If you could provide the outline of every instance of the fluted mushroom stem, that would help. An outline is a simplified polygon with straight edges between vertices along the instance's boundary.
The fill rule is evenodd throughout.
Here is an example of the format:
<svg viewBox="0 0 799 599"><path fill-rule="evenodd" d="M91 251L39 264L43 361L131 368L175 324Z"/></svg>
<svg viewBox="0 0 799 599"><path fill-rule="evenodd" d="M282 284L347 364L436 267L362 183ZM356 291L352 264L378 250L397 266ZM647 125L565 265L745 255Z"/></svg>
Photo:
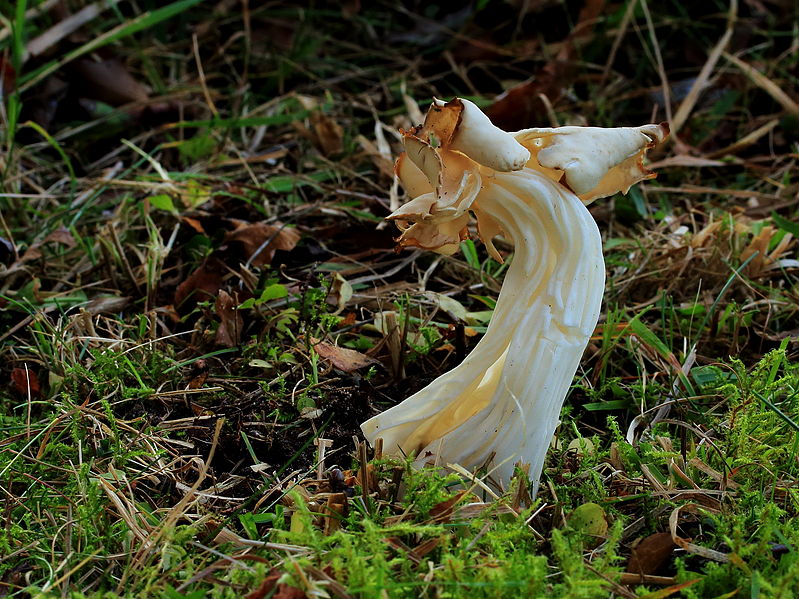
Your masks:
<svg viewBox="0 0 799 599"><path fill-rule="evenodd" d="M443 375L405 401L363 423L362 428L370 443L381 436L386 453L416 452L418 463L457 463L469 469L486 465L500 486L508 484L515 462L530 463L530 479L538 483L547 449L558 422L561 407L600 313L605 274L601 238L596 224L581 200L558 183L527 167L520 171L496 174L490 192L480 193L475 212L488 214L499 223L506 237L515 244L515 251L486 334L461 364Z"/></svg>

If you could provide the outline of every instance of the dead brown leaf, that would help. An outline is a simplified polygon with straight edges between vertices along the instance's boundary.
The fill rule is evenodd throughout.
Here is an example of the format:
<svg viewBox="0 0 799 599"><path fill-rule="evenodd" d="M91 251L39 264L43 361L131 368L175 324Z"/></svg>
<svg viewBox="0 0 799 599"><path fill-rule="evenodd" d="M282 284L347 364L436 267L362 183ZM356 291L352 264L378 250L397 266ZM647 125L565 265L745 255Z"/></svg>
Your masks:
<svg viewBox="0 0 799 599"><path fill-rule="evenodd" d="M273 570L261 583L258 587L245 595L243 599L263 599L274 590L281 573Z"/></svg>
<svg viewBox="0 0 799 599"><path fill-rule="evenodd" d="M225 243L233 247L243 260L248 260L250 265L258 267L270 263L276 250L292 250L300 239L300 233L295 228L287 228L279 223L272 225L262 222L250 223L235 220L236 228L225 236ZM181 309L190 297L195 302L216 298L226 275L230 271L221 258L225 253L224 248L220 248L184 280L176 289L174 305Z"/></svg>
<svg viewBox="0 0 799 599"><path fill-rule="evenodd" d="M315 144L324 156L330 156L340 154L343 150L343 129L338 123L329 116L320 111L311 113L310 120Z"/></svg>
<svg viewBox="0 0 799 599"><path fill-rule="evenodd" d="M69 248L74 248L77 244L69 230L64 227L60 227L49 234L43 239L32 244L21 257L16 264L21 264L33 260L41 258L43 254L41 247L49 243L53 243L65 246Z"/></svg>
<svg viewBox="0 0 799 599"><path fill-rule="evenodd" d="M630 573L647 575L656 573L666 562L671 556L674 550L677 546L674 542L670 533L664 532L652 534L642 540L634 547L626 569Z"/></svg>
<svg viewBox="0 0 799 599"><path fill-rule="evenodd" d="M362 353L355 350L339 347L323 341L312 340L315 350L319 356L328 361L337 369L348 373L370 365L379 363L378 361Z"/></svg>
<svg viewBox="0 0 799 599"><path fill-rule="evenodd" d="M206 381L209 375L209 371L205 371L194 377L190 380L187 386L188 389L197 389L202 388Z"/></svg>
<svg viewBox="0 0 799 599"><path fill-rule="evenodd" d="M527 127L540 126L550 120L551 109L563 96L574 78L576 72L572 60L577 54L577 41L590 35L604 4L603 0L590 0L585 2L580 12L577 23L569 35L563 42L555 58L538 70L532 78L506 91L487 109L486 113L494 124L503 129L511 131Z"/></svg>
<svg viewBox="0 0 799 599"><path fill-rule="evenodd" d="M93 315L115 313L121 311L130 303L131 299L130 297L111 296L98 296L89 301L85 308L87 312Z"/></svg>
<svg viewBox="0 0 799 599"><path fill-rule="evenodd" d="M235 230L226 235L225 242L232 244L240 244L244 254L250 264L256 267L271 263L275 251L279 250L290 251L295 247L301 236L297 229L286 227L279 223L272 225L263 222L249 223L240 222Z"/></svg>
<svg viewBox="0 0 799 599"><path fill-rule="evenodd" d="M307 594L302 590L298 588L290 586L281 582L277 587L277 592L273 595L273 599L308 599Z"/></svg>
<svg viewBox="0 0 799 599"><path fill-rule="evenodd" d="M352 287L340 273L334 273L326 302L330 305L337 307L335 314L342 312L352 297L353 292Z"/></svg>
<svg viewBox="0 0 799 599"><path fill-rule="evenodd" d="M220 319L220 324L217 330L215 340L217 344L229 347L233 347L239 345L244 324L241 314L237 308L239 304L236 297L229 294L224 290L220 289L217 297L215 306L217 315Z"/></svg>
<svg viewBox="0 0 799 599"><path fill-rule="evenodd" d="M743 262L748 262L747 269L747 273L751 278L756 278L762 275L766 269L776 261L780 254L784 252L790 244L793 238L792 234L786 234L774 250L769 254L768 250L771 244L771 239L779 232L774 228L767 225L754 237L750 243L741 253L740 258Z"/></svg>
<svg viewBox="0 0 799 599"><path fill-rule="evenodd" d="M187 386L188 389L197 389L203 387L209 375L210 371L208 361L205 359L198 359L194 364L192 377Z"/></svg>
<svg viewBox="0 0 799 599"><path fill-rule="evenodd" d="M96 60L89 58L82 58L77 60L72 64L71 71L80 81L80 95L99 100L114 107L134 102L145 102L149 96L148 89L133 77L124 65L117 58L111 58Z"/></svg>
<svg viewBox="0 0 799 599"><path fill-rule="evenodd" d="M402 540L397 537L389 537L382 540L385 543L394 549L405 558L417 565L421 563L420 559Z"/></svg>
<svg viewBox="0 0 799 599"><path fill-rule="evenodd" d="M4 57L0 57L0 91L3 97L9 96L16 87L16 72L9 60Z"/></svg>
<svg viewBox="0 0 799 599"><path fill-rule="evenodd" d="M194 229L197 233L205 235L206 233L205 229L200 221L194 218L184 216L180 216L180 220L185 224Z"/></svg>
<svg viewBox="0 0 799 599"><path fill-rule="evenodd" d="M343 129L336 121L322 111L319 106L319 101L314 97L302 95L296 95L297 99L303 107L310 112L307 125L299 122L294 122L294 127L299 134L310 141L323 155L328 156L343 152Z"/></svg>
<svg viewBox="0 0 799 599"><path fill-rule="evenodd" d="M67 246L67 247L72 248L76 246L77 244L70 231L64 227L59 227L44 238L41 243L43 244L50 243L55 243Z"/></svg>
<svg viewBox="0 0 799 599"><path fill-rule="evenodd" d="M251 164L275 161L286 156L288 153L288 149L283 147L270 150L264 152L247 156L238 156L234 158L222 159L214 163L219 166L223 166L240 165L244 163Z"/></svg>
<svg viewBox="0 0 799 599"><path fill-rule="evenodd" d="M547 100L551 106L555 104L562 98L565 89L572 76L571 69L564 62L552 61L540 69L534 77L509 89L499 96L494 103L486 109L486 113L495 125L506 130L513 130L539 125L549 122L549 108Z"/></svg>
<svg viewBox="0 0 799 599"><path fill-rule="evenodd" d="M430 513L431 518L435 521L442 522L446 522L450 520L455 506L464 496L468 491L462 490L457 493L450 498L435 505L431 508Z"/></svg>
<svg viewBox="0 0 799 599"><path fill-rule="evenodd" d="M11 379L15 389L20 396L27 397L38 397L41 392L41 387L37 376L35 372L29 368L21 367L17 367L12 370L11 375Z"/></svg>
<svg viewBox="0 0 799 599"><path fill-rule="evenodd" d="M224 265L218 258L210 257L194 271L189 276L186 280L179 284L176 290L174 303L176 307L181 308L188 298L192 298L193 302L200 301L206 301L216 297L223 284L223 278L227 270Z"/></svg>
<svg viewBox="0 0 799 599"><path fill-rule="evenodd" d="M300 124L298 131L311 141L323 155L328 156L341 153L343 149L343 128L332 118L324 112L318 99L310 96L298 95L297 98L305 109L311 111L309 118L310 129Z"/></svg>
<svg viewBox="0 0 799 599"><path fill-rule="evenodd" d="M421 543L413 548L413 553L422 558L435 549L443 541L442 537L435 537Z"/></svg>

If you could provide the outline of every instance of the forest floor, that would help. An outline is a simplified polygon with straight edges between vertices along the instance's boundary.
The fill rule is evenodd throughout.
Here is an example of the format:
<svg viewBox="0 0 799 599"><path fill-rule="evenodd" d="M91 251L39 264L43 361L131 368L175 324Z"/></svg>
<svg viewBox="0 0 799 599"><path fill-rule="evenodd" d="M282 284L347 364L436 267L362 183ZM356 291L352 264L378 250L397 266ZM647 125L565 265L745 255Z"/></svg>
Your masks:
<svg viewBox="0 0 799 599"><path fill-rule="evenodd" d="M795 597L799 582L799 77L799 10L791 0L741 0L733 3L477 1L452 9L449 3L331 3L207 1L75 3L0 0L0 530L0 597L314 598L319 597ZM406 197L393 178L393 161L402 149L399 131L419 123L432 98L469 97L505 130L564 125L631 126L668 120L673 135L648 157L657 177L590 206L603 236L608 277L602 313L562 412L536 498L524 476L502 494L461 468L416 471L406 460L372 454L359 425L458 364L485 332L506 269L471 239L453 256L394 248L397 229L383 218ZM508 264L513 246L499 245Z"/></svg>

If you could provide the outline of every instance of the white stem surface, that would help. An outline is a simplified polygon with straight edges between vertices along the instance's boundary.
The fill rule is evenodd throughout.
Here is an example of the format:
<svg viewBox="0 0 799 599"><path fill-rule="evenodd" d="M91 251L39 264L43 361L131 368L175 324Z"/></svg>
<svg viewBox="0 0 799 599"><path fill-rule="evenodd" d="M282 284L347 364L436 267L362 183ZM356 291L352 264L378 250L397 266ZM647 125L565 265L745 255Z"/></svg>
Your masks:
<svg viewBox="0 0 799 599"><path fill-rule="evenodd" d="M386 453L416 453L418 463L457 463L469 469L487 466L499 487L507 487L516 462L530 463L529 477L538 484L546 452L559 419L560 411L600 312L605 276L601 237L595 221L579 198L562 186L534 170L527 168L520 171L494 174L491 186L479 195L478 208L495 219L516 249L486 334L462 363L401 403L363 423L364 434L371 443L381 436Z"/></svg>

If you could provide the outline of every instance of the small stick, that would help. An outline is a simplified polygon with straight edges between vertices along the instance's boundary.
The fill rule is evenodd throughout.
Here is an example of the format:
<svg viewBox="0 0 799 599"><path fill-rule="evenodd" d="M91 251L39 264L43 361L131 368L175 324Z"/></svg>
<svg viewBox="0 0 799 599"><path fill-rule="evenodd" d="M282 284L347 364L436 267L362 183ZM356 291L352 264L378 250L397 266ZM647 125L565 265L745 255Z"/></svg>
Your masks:
<svg viewBox="0 0 799 599"><path fill-rule="evenodd" d="M328 447L332 447L333 441L329 439L317 438L313 441L317 448L318 453L317 466L317 480L322 480L325 469L324 465L326 450Z"/></svg>
<svg viewBox="0 0 799 599"><path fill-rule="evenodd" d="M368 467L366 443L360 443L359 441L357 448L360 464L361 474L362 496L367 511L369 511L369 501L368 503L369 493Z"/></svg>

